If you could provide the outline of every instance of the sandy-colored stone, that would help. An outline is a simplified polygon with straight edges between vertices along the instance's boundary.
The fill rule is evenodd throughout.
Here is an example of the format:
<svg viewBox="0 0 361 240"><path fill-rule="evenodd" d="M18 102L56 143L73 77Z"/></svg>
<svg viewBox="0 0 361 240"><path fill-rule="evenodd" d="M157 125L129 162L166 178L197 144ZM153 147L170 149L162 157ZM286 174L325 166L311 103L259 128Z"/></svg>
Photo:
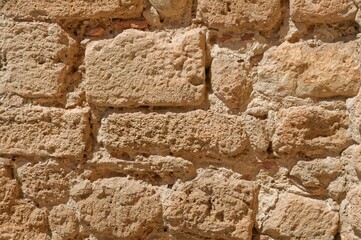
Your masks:
<svg viewBox="0 0 361 240"><path fill-rule="evenodd" d="M261 62L258 73L260 78L255 85L255 90L269 96L278 97L290 96L320 98L337 97L349 97L357 95L360 84L360 56L358 51L359 47L358 41L351 41L346 43L342 42L332 43L326 43L319 46L313 46L306 42L302 42L293 44L286 42L277 47L272 48L266 52L264 57Z"/></svg>
<svg viewBox="0 0 361 240"><path fill-rule="evenodd" d="M262 232L276 239L298 239L302 240L313 239L319 239L332 240L337 232L339 217L337 210L333 205L319 200L315 200L299 196L292 194L286 193L280 195L277 203L274 209L269 212L269 218L264 222Z"/></svg>
<svg viewBox="0 0 361 240"><path fill-rule="evenodd" d="M249 64L245 63L242 59L235 57L228 53L223 53L221 54L217 54L213 59L211 67L211 80L212 88L217 97L221 99L229 108L235 109L243 107L247 102L249 98L252 91L252 79L249 75Z"/></svg>
<svg viewBox="0 0 361 240"><path fill-rule="evenodd" d="M173 17L178 15L182 15L184 12L186 7L189 2L188 0L148 0L157 11L161 17Z"/></svg>
<svg viewBox="0 0 361 240"><path fill-rule="evenodd" d="M30 156L61 157L82 158L84 152L89 134L88 125L88 111L76 109L72 110L66 110L54 108L36 107L24 107L20 108L0 108L0 154L6 154Z"/></svg>
<svg viewBox="0 0 361 240"><path fill-rule="evenodd" d="M21 181L21 188L22 192L26 197L31 199L41 206L48 206L57 205L61 203L67 202L69 195L69 191L70 169L65 165L53 160L43 162L35 163L28 162L28 163L21 162L17 163L18 166L16 170L19 181Z"/></svg>
<svg viewBox="0 0 361 240"><path fill-rule="evenodd" d="M241 179L240 175L225 169L205 169L199 171L197 178L188 182L177 182L169 191L164 193L163 197L164 201L164 216L166 224L172 232L181 232L200 237L210 237L216 239L251 239L257 196L256 189L253 183Z"/></svg>
<svg viewBox="0 0 361 240"><path fill-rule="evenodd" d="M134 157L115 158L106 153L101 152L94 154L94 159L90 160L92 165L101 172L114 171L132 175L143 176L143 179L148 177L148 181L152 179L165 184L173 184L178 179L185 181L194 178L196 175L196 169L193 163L185 159L179 157L167 156L151 155L146 157L142 155L138 155Z"/></svg>
<svg viewBox="0 0 361 240"><path fill-rule="evenodd" d="M355 19L357 8L355 5L353 0L319 0L315 1L309 0L291 0L290 5L291 17L294 21L309 24L337 23L339 22L352 21Z"/></svg>
<svg viewBox="0 0 361 240"><path fill-rule="evenodd" d="M0 211L0 240L18 239L19 240L37 239L42 240L48 240L52 239L48 235L47 211L44 209L36 208L31 202L25 201L18 201L15 205L11 206L4 211Z"/></svg>
<svg viewBox="0 0 361 240"><path fill-rule="evenodd" d="M290 175L296 178L300 181L302 185L306 187L317 188L327 188L331 181L336 179L338 175L340 175L342 171L342 164L339 159L335 158L328 158L324 159L318 159L311 161L300 161L291 169Z"/></svg>
<svg viewBox="0 0 361 240"><path fill-rule="evenodd" d="M86 79L84 86L86 90L88 100L92 103L101 106L107 106L118 107L139 105L160 106L192 106L201 104L205 98L205 36L198 28L187 32L174 34L163 32L145 32L134 30L127 30L113 39L92 42L87 47L85 55Z"/></svg>
<svg viewBox="0 0 361 240"><path fill-rule="evenodd" d="M76 215L75 211L71 209L67 206L62 204L55 207L50 211L49 216L49 225L52 232L52 240L74 239L79 232L79 222Z"/></svg>
<svg viewBox="0 0 361 240"><path fill-rule="evenodd" d="M168 154L172 153L175 156L209 156L217 158L231 156L236 156L244 152L248 145L247 137L244 132L242 123L238 117L226 116L227 115L209 113L201 110L185 113L168 113L164 114L152 113L145 114L141 113L110 114L103 122L100 135L100 140L111 153L123 152L157 153Z"/></svg>
<svg viewBox="0 0 361 240"><path fill-rule="evenodd" d="M231 0L227 1L215 0L199 0L197 8L197 19L198 19L206 23L210 28L233 30L237 31L251 29L261 31L268 31L275 27L281 16L281 0L260 0L256 1L240 0Z"/></svg>
<svg viewBox="0 0 361 240"><path fill-rule="evenodd" d="M360 238L361 236L361 211L360 213L361 205L361 187L359 186L350 190L348 193L346 198L347 202L346 209L346 220L347 222L350 226L353 231L354 234L359 236Z"/></svg>
<svg viewBox="0 0 361 240"><path fill-rule="evenodd" d="M361 144L361 92L359 92L357 96L353 98L347 99L346 103L347 109L352 120L350 123L350 130L353 140L360 144Z"/></svg>
<svg viewBox="0 0 361 240"><path fill-rule="evenodd" d="M74 55L76 52L75 41L69 37L67 33L60 28L57 24L53 24L36 22L14 22L0 18L0 30L1 34L0 41L0 94L7 93L14 93L25 97L34 98L40 98L58 97L62 95L68 83L66 74L71 71Z"/></svg>
<svg viewBox="0 0 361 240"><path fill-rule="evenodd" d="M272 138L272 143L274 151L279 154L300 154L307 157L318 157L336 155L340 154L345 149L353 143L350 135L347 130L349 123L349 119L344 111L332 111L323 109L319 107L294 107L292 108L280 110L279 114L281 119Z"/></svg>
<svg viewBox="0 0 361 240"><path fill-rule="evenodd" d="M51 1L45 0L35 0L31 1L23 0L6 0L4 1L0 1L0 12L8 16L19 18L59 19L75 19L98 18L103 17L126 18L140 17L143 7L143 0L102 0L98 1L76 0Z"/></svg>
<svg viewBox="0 0 361 240"><path fill-rule="evenodd" d="M78 202L77 206L81 216L81 221L87 228L95 234L102 236L102 238L123 240L128 239L143 239L153 231L160 230L162 226L162 209L159 196L156 188L144 182L132 180L126 178L114 177L116 178L100 179L92 183L92 193L86 198Z"/></svg>

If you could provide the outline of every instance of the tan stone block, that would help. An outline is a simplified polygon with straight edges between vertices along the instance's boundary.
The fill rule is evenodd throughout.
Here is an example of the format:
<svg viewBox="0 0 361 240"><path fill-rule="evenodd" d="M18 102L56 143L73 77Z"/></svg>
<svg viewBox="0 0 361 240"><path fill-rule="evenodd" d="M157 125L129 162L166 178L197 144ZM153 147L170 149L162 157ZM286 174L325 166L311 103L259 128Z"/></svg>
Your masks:
<svg viewBox="0 0 361 240"><path fill-rule="evenodd" d="M361 188L359 185L358 187L351 189L347 194L346 201L347 199L346 212L346 219L347 223L351 226L351 228L356 234L360 236L361 230L361 210L360 212L361 206Z"/></svg>
<svg viewBox="0 0 361 240"><path fill-rule="evenodd" d="M50 240L51 239L48 233L47 210L38 208L33 204L29 201L25 200L19 200L13 206L9 207L5 210L0 212L0 240L19 239L23 240L28 239Z"/></svg>
<svg viewBox="0 0 361 240"><path fill-rule="evenodd" d="M319 107L293 107L295 108L283 109L279 112L281 119L279 124L272 139L273 148L276 153L283 154L300 154L309 157L316 157L336 155L340 154L345 149L353 143L350 135L348 132L349 119L344 111L335 111L325 110Z"/></svg>
<svg viewBox="0 0 361 240"><path fill-rule="evenodd" d="M193 179L196 175L196 168L192 162L179 157L168 156L150 155L149 156L137 155L134 157L115 157L109 156L109 153L101 151L93 154L93 160L87 161L99 170L106 172L108 171L119 172L126 174L138 176L142 176L142 179L148 182L154 181L157 183L161 182L163 184L172 184L179 179L183 181Z"/></svg>
<svg viewBox="0 0 361 240"><path fill-rule="evenodd" d="M33 107L24 107L20 108L0 108L0 154L22 155L29 156L58 157L82 158L86 145L89 133L88 126L88 114L87 110L81 110L77 109L71 110L65 110L53 108Z"/></svg>
<svg viewBox="0 0 361 240"><path fill-rule="evenodd" d="M65 165L53 160L49 160L44 162L32 163L31 162L25 163L18 162L17 165L18 165L16 170L18 179L21 183L21 189L23 194L27 197L33 200L41 206L49 206L56 205L67 202L69 195L69 189L70 185L69 182L71 178L70 174L71 170Z"/></svg>
<svg viewBox="0 0 361 240"><path fill-rule="evenodd" d="M229 170L223 169L216 170L212 169L202 169L194 180L186 182L177 182L172 189L164 193L162 198L166 201L163 203L164 209L163 217L171 232L192 234L203 239L206 237L214 239L251 239L256 204L256 189L252 182L242 180L239 175Z"/></svg>
<svg viewBox="0 0 361 240"><path fill-rule="evenodd" d="M115 39L91 42L87 47L85 55L86 79L84 86L86 90L88 100L92 103L101 106L109 106L118 107L139 105L160 106L192 106L201 104L205 98L205 36L198 28L185 33L145 32L134 30L127 30L120 34Z"/></svg>
<svg viewBox="0 0 361 240"><path fill-rule="evenodd" d="M252 80L249 75L250 69L249 64L243 62L239 62L240 58L235 57L228 53L218 53L213 59L211 67L211 80L212 88L217 97L221 99L229 108L235 109L240 108L246 104L249 98L252 91Z"/></svg>
<svg viewBox="0 0 361 240"><path fill-rule="evenodd" d="M320 98L337 97L350 97L356 95L360 86L360 64L359 45L358 41L330 43L326 43L319 46L313 46L308 43L304 42L292 44L290 43L284 43L277 47L272 48L266 52L258 70L259 78L255 85L255 90L270 96L278 96L282 97L289 96Z"/></svg>
<svg viewBox="0 0 361 240"><path fill-rule="evenodd" d="M35 98L40 98L57 97L63 94L67 84L66 74L71 70L74 55L76 52L75 41L68 36L57 24L52 24L36 22L13 22L6 20L0 18L0 30L1 34L0 41L0 93L14 93L24 97Z"/></svg>
<svg viewBox="0 0 361 240"><path fill-rule="evenodd" d="M75 211L71 209L67 206L63 204L53 207L49 214L49 225L52 232L52 239L57 240L70 239L74 239L79 232L79 222L76 215Z"/></svg>
<svg viewBox="0 0 361 240"><path fill-rule="evenodd" d="M326 189L330 183L330 182L334 180L341 174L343 166L339 159L335 158L328 158L324 159L318 159L311 161L298 161L296 165L291 169L290 176L297 178L301 182L303 186L307 187L314 188Z"/></svg>
<svg viewBox="0 0 361 240"><path fill-rule="evenodd" d="M252 30L265 31L273 29L281 18L281 0L260 0L256 1L238 0L223 1L219 0L199 0L197 8L197 18L206 23L209 27L218 29L239 30Z"/></svg>
<svg viewBox="0 0 361 240"><path fill-rule="evenodd" d="M77 207L80 214L82 223L86 224L92 233L104 238L119 239L143 239L153 231L161 230L162 224L162 209L159 196L156 188L144 182L140 181L131 180L127 178L116 177L114 178L100 179L92 183L92 191L90 195L77 203Z"/></svg>
<svg viewBox="0 0 361 240"><path fill-rule="evenodd" d="M352 21L355 19L357 8L352 0L320 0L316 1L308 0L291 0L290 3L291 18L297 22L302 22L308 24L336 23L339 22Z"/></svg>
<svg viewBox="0 0 361 240"><path fill-rule="evenodd" d="M329 203L304 197L298 196L293 194L285 193L286 194L281 194L275 208L268 213L269 218L264 222L262 232L276 239L298 239L302 240L311 239L319 239L332 240L337 232L339 217L336 207Z"/></svg>
<svg viewBox="0 0 361 240"><path fill-rule="evenodd" d="M197 110L187 113L168 113L164 114L152 113L147 114L139 113L110 114L103 122L101 129L100 140L111 153L131 152L150 153L174 154L174 156L182 156L182 155L195 157L200 156L211 156L216 158L230 156L236 156L244 152L248 145L247 137L239 118Z"/></svg>
<svg viewBox="0 0 361 240"><path fill-rule="evenodd" d="M76 0L51 1L45 0L35 0L31 1L23 0L9 0L7 1L0 2L0 13L4 13L5 15L20 18L35 18L46 19L50 18L55 19L75 19L98 18L102 17L125 18L131 18L140 17L143 10L143 0L102 0L98 1Z"/></svg>

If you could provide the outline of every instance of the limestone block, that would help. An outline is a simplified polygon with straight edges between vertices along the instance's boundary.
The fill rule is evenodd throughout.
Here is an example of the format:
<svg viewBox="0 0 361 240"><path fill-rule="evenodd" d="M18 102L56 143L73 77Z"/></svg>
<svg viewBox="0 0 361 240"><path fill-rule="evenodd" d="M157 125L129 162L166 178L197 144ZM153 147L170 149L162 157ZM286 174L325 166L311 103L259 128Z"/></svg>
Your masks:
<svg viewBox="0 0 361 240"><path fill-rule="evenodd" d="M219 29L235 30L237 31L251 29L253 30L264 31L270 30L276 26L281 16L281 0L261 0L257 1L239 0L222 1L220 0L199 0L197 8L197 18L206 23L209 27Z"/></svg>
<svg viewBox="0 0 361 240"><path fill-rule="evenodd" d="M272 139L273 148L276 153L285 154L300 154L309 157L316 157L336 155L340 154L345 149L353 143L350 135L347 130L349 123L349 119L344 111L335 111L325 110L319 107L295 107L287 109L281 109L279 113L281 119L279 124Z"/></svg>
<svg viewBox="0 0 361 240"><path fill-rule="evenodd" d="M336 23L340 22L351 21L355 19L357 8L352 0L320 0L316 1L308 0L291 0L290 5L291 17L294 21L309 24Z"/></svg>
<svg viewBox="0 0 361 240"><path fill-rule="evenodd" d="M103 236L103 238L114 239L143 239L153 231L160 230L162 225L162 208L160 202L159 195L156 188L144 182L127 179L128 178L114 177L116 178L100 179L92 183L92 191L90 195L77 203L77 208L80 213L81 221L89 230L95 234Z"/></svg>
<svg viewBox="0 0 361 240"><path fill-rule="evenodd" d="M111 153L131 152L150 153L174 154L174 156L212 156L217 158L221 157L234 156L241 154L245 150L248 145L247 137L243 128L243 124L238 117L224 115L206 112L201 110L185 113L168 113L164 114L152 113L145 114L143 113L114 113L109 115L103 122L100 132L100 140Z"/></svg>
<svg viewBox="0 0 361 240"><path fill-rule="evenodd" d="M35 163L27 162L29 163L18 163L18 166L16 170L19 181L21 181L21 189L23 193L26 197L30 198L34 201L41 206L46 206L57 205L64 202L67 202L69 196L70 178L70 169L66 165L53 160L48 161Z"/></svg>
<svg viewBox="0 0 361 240"><path fill-rule="evenodd" d="M336 179L338 175L340 175L342 171L342 164L339 159L335 158L327 158L325 159L318 159L311 161L301 161L297 162L296 166L293 167L290 173L290 175L297 178L301 182L303 186L307 187L316 188L327 188L331 181Z"/></svg>
<svg viewBox="0 0 361 240"><path fill-rule="evenodd" d="M68 206L62 204L57 206L56 206L50 211L49 216L49 225L52 232L52 236L54 240L70 239L74 239L79 232L79 222L76 215L75 211L69 208Z"/></svg>
<svg viewBox="0 0 361 240"><path fill-rule="evenodd" d="M280 97L290 96L320 98L337 97L349 97L357 95L360 84L360 56L358 52L359 46L358 41L351 41L346 43L342 42L332 43L326 43L319 46L313 46L306 42L302 42L293 44L285 42L278 47L274 47L267 51L263 59L260 63L259 72L259 79L255 86L255 90L260 92L269 96Z"/></svg>
<svg viewBox="0 0 361 240"><path fill-rule="evenodd" d="M30 156L61 157L82 158L84 152L89 133L88 124L88 111L76 109L72 110L66 110L54 108L36 107L23 107L19 108L0 108L0 154L8 154Z"/></svg>
<svg viewBox="0 0 361 240"><path fill-rule="evenodd" d="M329 203L304 197L298 196L293 194L285 193L286 194L281 194L275 208L268 213L270 217L264 222L262 232L276 239L298 239L302 240L311 239L319 239L332 240L337 232L339 217L336 207Z"/></svg>
<svg viewBox="0 0 361 240"><path fill-rule="evenodd" d="M252 182L248 181L242 180L239 175L229 170L223 169L202 169L194 180L186 182L177 182L169 192L164 193L164 214L165 222L171 231L192 234L198 236L202 239L206 237L217 239L251 239L256 204L257 194L256 188Z"/></svg>
<svg viewBox="0 0 361 240"><path fill-rule="evenodd" d="M88 100L92 103L101 106L121 107L138 105L161 106L193 106L201 104L205 98L205 36L198 28L185 33L145 32L134 30L127 30L113 39L92 42L87 47L85 55L86 79L84 86L86 90Z"/></svg>
<svg viewBox="0 0 361 240"><path fill-rule="evenodd" d="M0 240L18 239L22 240L29 239L50 240L51 239L48 233L47 214L47 210L38 208L33 205L30 201L23 200L17 201L14 205L8 208L0 213Z"/></svg>
<svg viewBox="0 0 361 240"><path fill-rule="evenodd" d="M240 108L246 104L249 98L252 91L252 79L249 75L250 68L247 63L239 62L240 58L235 57L228 53L221 53L216 55L213 59L211 67L211 80L212 88L217 97L221 99L229 108L235 109Z"/></svg>
<svg viewBox="0 0 361 240"><path fill-rule="evenodd" d="M98 18L103 17L126 18L131 18L140 17L141 13L143 10L143 0L102 0L98 1L76 0L51 1L45 0L35 0L31 1L23 0L9 0L0 2L0 8L1 12L8 16L19 18L28 18L51 19L75 19Z"/></svg>
<svg viewBox="0 0 361 240"><path fill-rule="evenodd" d="M75 41L68 36L57 24L53 24L37 22L14 22L6 20L0 18L0 94L5 93L13 93L30 98L45 98L58 97L63 94L68 83L66 77L72 66L76 52Z"/></svg>
<svg viewBox="0 0 361 240"><path fill-rule="evenodd" d="M347 201L345 209L345 216L343 216L346 223L342 223L344 224L348 224L351 228L352 232L360 237L361 235L361 211L360 213L361 205L361 187L359 186L352 189L347 193L346 200Z"/></svg>

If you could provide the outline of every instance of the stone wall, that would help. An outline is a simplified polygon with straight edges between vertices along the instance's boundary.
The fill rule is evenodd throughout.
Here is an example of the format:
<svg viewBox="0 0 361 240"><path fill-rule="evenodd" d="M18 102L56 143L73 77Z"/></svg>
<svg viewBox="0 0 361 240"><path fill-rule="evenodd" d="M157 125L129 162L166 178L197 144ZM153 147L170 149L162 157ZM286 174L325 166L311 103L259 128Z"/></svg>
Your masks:
<svg viewBox="0 0 361 240"><path fill-rule="evenodd" d="M125 0L67 0L59 1L37 0L0 0L0 185L0 240L16 239L91 240L131 239L164 240L177 239L306 240L361 239L361 139L360 46L361 2L357 0Z"/></svg>

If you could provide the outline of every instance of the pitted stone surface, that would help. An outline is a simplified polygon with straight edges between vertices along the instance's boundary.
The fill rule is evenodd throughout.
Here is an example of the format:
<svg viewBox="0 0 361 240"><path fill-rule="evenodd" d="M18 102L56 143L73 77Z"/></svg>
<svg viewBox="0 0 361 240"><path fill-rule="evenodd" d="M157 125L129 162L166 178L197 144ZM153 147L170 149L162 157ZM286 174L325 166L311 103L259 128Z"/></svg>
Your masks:
<svg viewBox="0 0 361 240"><path fill-rule="evenodd" d="M210 28L240 30L247 30L254 29L260 31L264 31L271 30L278 22L281 16L281 0L268 0L252 1L242 0L238 1L234 0L229 1L213 0L210 1L206 0L201 0L198 2L197 17L208 24Z"/></svg>
<svg viewBox="0 0 361 240"><path fill-rule="evenodd" d="M76 52L75 41L69 37L67 33L61 29L59 25L37 22L16 22L5 20L0 18L0 32L2 33L0 39L0 94L9 93L14 93L25 97L34 98L49 98L58 97L62 95L69 81L66 76L71 70Z"/></svg>
<svg viewBox="0 0 361 240"><path fill-rule="evenodd" d="M58 1L36 0L33 1L19 0L0 1L0 8L1 12L8 16L19 18L59 19L67 19L71 18L80 19L106 17L129 18L136 17L140 17L143 7L143 1L139 0L105 0L97 1L75 0L77 1L70 0Z"/></svg>
<svg viewBox="0 0 361 240"><path fill-rule="evenodd" d="M278 47L274 47L267 51L262 61L258 72L259 76L259 81L254 85L256 90L270 96L279 97L291 96L319 98L340 97L351 97L357 95L360 84L360 64L359 45L358 41L351 41L347 43L340 42L334 43L326 43L319 46L313 46L308 43L301 42L293 44L287 43L283 43Z"/></svg>
<svg viewBox="0 0 361 240"><path fill-rule="evenodd" d="M152 113L146 114L140 113L118 114L112 114L107 117L104 122L101 131L101 140L109 151L114 153L121 152L159 153L179 155L193 155L219 157L236 156L244 152L247 147L248 142L241 122L239 118L205 112L200 110L188 113L174 113L160 114Z"/></svg>
<svg viewBox="0 0 361 240"><path fill-rule="evenodd" d="M205 35L199 30L195 29L186 33L176 34L143 32L135 30L128 30L111 40L95 41L88 46L85 55L85 64L87 68L85 87L89 101L97 105L116 107L145 105L154 106L189 106L200 105L205 97Z"/></svg>
<svg viewBox="0 0 361 240"><path fill-rule="evenodd" d="M65 110L53 108L35 107L25 107L21 108L0 108L0 154L10 154L26 156L30 157L34 156L65 157L72 157L70 158L82 157L85 150L88 134L88 112L85 110Z"/></svg>

